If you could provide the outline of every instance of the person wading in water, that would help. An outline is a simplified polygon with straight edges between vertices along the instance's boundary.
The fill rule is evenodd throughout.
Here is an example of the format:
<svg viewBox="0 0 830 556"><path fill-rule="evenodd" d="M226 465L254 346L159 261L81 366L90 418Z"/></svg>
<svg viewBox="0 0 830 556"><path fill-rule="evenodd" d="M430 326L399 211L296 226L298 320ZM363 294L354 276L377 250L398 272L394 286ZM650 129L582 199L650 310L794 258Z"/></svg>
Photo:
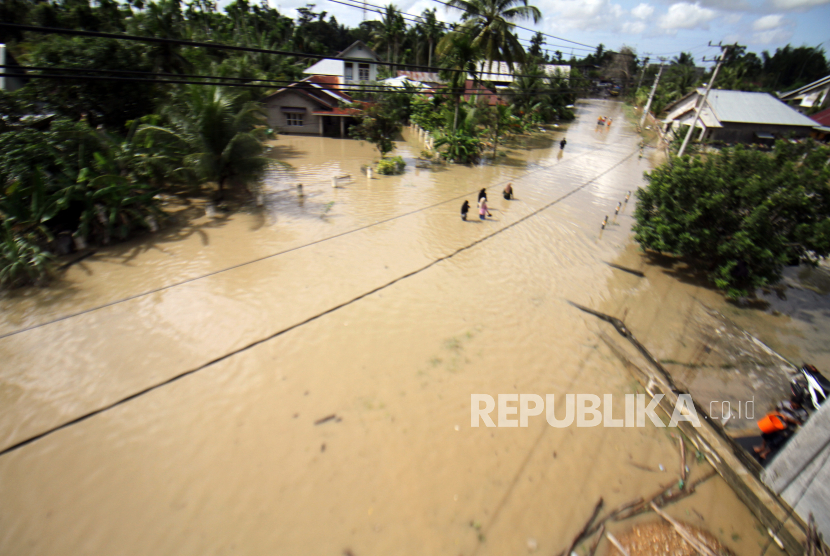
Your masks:
<svg viewBox="0 0 830 556"><path fill-rule="evenodd" d="M479 214L481 220L485 220L486 216L493 216L489 212L486 201L486 197L480 199L479 204Z"/></svg>
<svg viewBox="0 0 830 556"><path fill-rule="evenodd" d="M511 200L513 197L513 192L512 183L508 183L505 188L503 192L503 198L507 200Z"/></svg>
<svg viewBox="0 0 830 556"><path fill-rule="evenodd" d="M461 219L465 221L466 221L470 206L468 201L466 200L465 200L461 208Z"/></svg>

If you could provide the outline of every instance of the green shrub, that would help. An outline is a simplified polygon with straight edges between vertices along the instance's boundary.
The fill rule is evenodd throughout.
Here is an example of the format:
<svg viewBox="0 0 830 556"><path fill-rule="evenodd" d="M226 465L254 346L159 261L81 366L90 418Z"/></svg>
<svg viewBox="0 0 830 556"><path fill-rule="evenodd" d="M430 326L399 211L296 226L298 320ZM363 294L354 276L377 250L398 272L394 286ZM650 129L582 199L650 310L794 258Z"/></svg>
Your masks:
<svg viewBox="0 0 830 556"><path fill-rule="evenodd" d="M27 285L43 281L54 272L54 256L40 247L37 236L33 233L22 235L15 234L12 230L10 224L6 221L0 231L0 285L11 287Z"/></svg>
<svg viewBox="0 0 830 556"><path fill-rule="evenodd" d="M440 154L447 160L462 164L473 163L479 159L482 145L479 138L469 134L466 130L459 128L458 132L448 132L440 135L435 143L435 147L447 146Z"/></svg>
<svg viewBox="0 0 830 556"><path fill-rule="evenodd" d="M747 296L757 288L778 282L785 266L799 261L814 264L830 254L830 168L827 164L830 148L808 141L795 145L778 140L772 153L739 146L708 154L676 158L646 174L647 186L638 191L639 201L635 211L635 238L644 248L690 258L705 268L712 283L732 298Z"/></svg>
<svg viewBox="0 0 830 556"><path fill-rule="evenodd" d="M403 173L406 163L400 156L389 158L384 158L379 161L377 167L377 173L384 175L394 175Z"/></svg>

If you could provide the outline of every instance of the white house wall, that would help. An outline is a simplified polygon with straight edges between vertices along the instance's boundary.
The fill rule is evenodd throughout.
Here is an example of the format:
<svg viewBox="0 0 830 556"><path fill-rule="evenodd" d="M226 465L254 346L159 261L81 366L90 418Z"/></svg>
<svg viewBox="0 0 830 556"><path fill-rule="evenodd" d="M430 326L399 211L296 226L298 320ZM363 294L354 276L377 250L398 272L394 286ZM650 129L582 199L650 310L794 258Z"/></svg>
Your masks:
<svg viewBox="0 0 830 556"><path fill-rule="evenodd" d="M343 77L344 73L344 63L342 60L334 59L323 59L303 71L303 73L313 75L326 75Z"/></svg>
<svg viewBox="0 0 830 556"><path fill-rule="evenodd" d="M694 94L686 99L675 107L666 117L664 121L676 120L682 115L690 110L693 110L697 101L698 101L699 95L698 94Z"/></svg>

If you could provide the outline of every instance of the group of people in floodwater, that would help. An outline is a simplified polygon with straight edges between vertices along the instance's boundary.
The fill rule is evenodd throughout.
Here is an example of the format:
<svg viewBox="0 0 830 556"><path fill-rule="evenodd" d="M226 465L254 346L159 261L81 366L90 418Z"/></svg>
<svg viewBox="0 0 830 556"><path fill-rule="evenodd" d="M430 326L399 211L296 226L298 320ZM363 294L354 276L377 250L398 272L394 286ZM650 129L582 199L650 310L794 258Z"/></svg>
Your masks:
<svg viewBox="0 0 830 556"><path fill-rule="evenodd" d="M605 116L602 116L598 118L597 125L598 127L603 126L605 126L610 127L612 123L612 119Z"/></svg>
<svg viewBox="0 0 830 556"><path fill-rule="evenodd" d="M485 220L487 216L492 216L487 205L487 197L486 188L482 188L478 194L478 201L479 217L481 220ZM513 200L513 192L512 183L508 183L504 189L502 194L505 200ZM462 220L466 221L468 213L470 209L470 205L469 201L465 200L462 205L461 210L461 216Z"/></svg>
<svg viewBox="0 0 830 556"><path fill-rule="evenodd" d="M487 197L486 188L482 188L479 192L477 201L479 210L479 217L481 220L485 220L487 216L492 216L489 211L487 204ZM505 200L512 200L514 195L512 185L512 183L508 183L505 187L502 193ZM466 221L470 209L470 205L469 201L465 200L462 205L461 210L461 219ZM567 141L564 137L560 142L560 150L564 150Z"/></svg>

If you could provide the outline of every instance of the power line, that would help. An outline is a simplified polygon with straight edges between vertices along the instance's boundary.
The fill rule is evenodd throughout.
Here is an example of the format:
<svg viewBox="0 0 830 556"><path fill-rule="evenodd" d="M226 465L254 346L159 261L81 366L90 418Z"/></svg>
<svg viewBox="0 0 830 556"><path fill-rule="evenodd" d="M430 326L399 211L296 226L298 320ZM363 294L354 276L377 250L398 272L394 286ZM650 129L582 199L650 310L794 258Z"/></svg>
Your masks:
<svg viewBox="0 0 830 556"><path fill-rule="evenodd" d="M366 9L382 15L385 13L384 7L366 2L362 2L359 0L328 0L331 2L359 9ZM396 11L405 19L416 24L425 22L425 17L415 14L409 14L408 12ZM546 46L565 48L575 48L578 50L585 50L593 52L593 48L582 48L565 45L559 45L551 44ZM526 43L532 43L531 39L520 38L517 34L517 39ZM552 54L556 52L546 49L541 49L545 52ZM369 9L364 7L369 6L376 9ZM581 54L580 56L586 56Z"/></svg>
<svg viewBox="0 0 830 556"><path fill-rule="evenodd" d="M8 332L0 334L0 340L86 314L183 285L262 261L348 235L436 207L462 198L477 192L478 188L464 194L417 209L381 220L305 244L267 255L194 277L146 291L76 312L64 315L55 319ZM523 177L552 168L558 165L543 165L533 170L526 172ZM605 148L599 147L577 155L569 159L569 162L579 159L583 156ZM515 181L515 177L497 183L487 188L497 187L509 181Z"/></svg>
<svg viewBox="0 0 830 556"><path fill-rule="evenodd" d="M581 46L584 46L592 49L596 49L596 46L586 44L559 37L514 24L510 23L514 28L525 30L534 33L540 33L545 36L570 43ZM463 8L461 8L443 0L433 0L433 1L444 5L450 7L463 11Z"/></svg>
<svg viewBox="0 0 830 556"><path fill-rule="evenodd" d="M269 89L283 89L287 88L317 92L363 93L428 94L438 95L447 94L460 94L464 96L499 97L544 94L552 95L556 94L561 95L579 93L577 89L536 89L530 92L515 91L511 90L500 92L479 89L455 88L447 86L443 86L430 92L426 90L413 91L395 87L380 85L362 85L355 87L346 87L338 89L331 89L306 81L295 81L283 86L249 83L230 83L218 81L202 81L179 79L152 79L140 77L126 77L102 75L31 74L26 74L24 78L67 80L82 80L128 82L158 84L207 85L226 87L235 87ZM108 71L106 70L86 70L70 69L70 71ZM25 65L13 67L26 69ZM152 75L170 75L168 74L148 74Z"/></svg>
<svg viewBox="0 0 830 556"><path fill-rule="evenodd" d="M49 34L59 34L91 37L175 45L199 48L211 48L215 49L270 54L300 58L325 59L335 59L343 62L364 63L368 62L379 65L401 68L410 68L418 71L433 72L446 71L460 73L468 73L467 70L403 63L386 62L379 60L370 60L363 58L350 58L273 49L268 49L184 40L155 37L149 37L91 31L56 28L4 23L0 22L0 28L5 28ZM532 77L528 76L506 73L490 73L494 75L514 77Z"/></svg>
<svg viewBox="0 0 830 556"><path fill-rule="evenodd" d="M264 337L251 342L194 368L185 371L104 406L93 410L62 424L18 442L0 451L0 457L41 439L53 433L81 422L198 372L227 359L337 311L406 279L417 275L424 271L465 251L513 227L518 225L566 199L594 182L620 165L633 155L637 151L633 151L609 168L565 194L501 228L430 262L423 266L355 297Z"/></svg>

